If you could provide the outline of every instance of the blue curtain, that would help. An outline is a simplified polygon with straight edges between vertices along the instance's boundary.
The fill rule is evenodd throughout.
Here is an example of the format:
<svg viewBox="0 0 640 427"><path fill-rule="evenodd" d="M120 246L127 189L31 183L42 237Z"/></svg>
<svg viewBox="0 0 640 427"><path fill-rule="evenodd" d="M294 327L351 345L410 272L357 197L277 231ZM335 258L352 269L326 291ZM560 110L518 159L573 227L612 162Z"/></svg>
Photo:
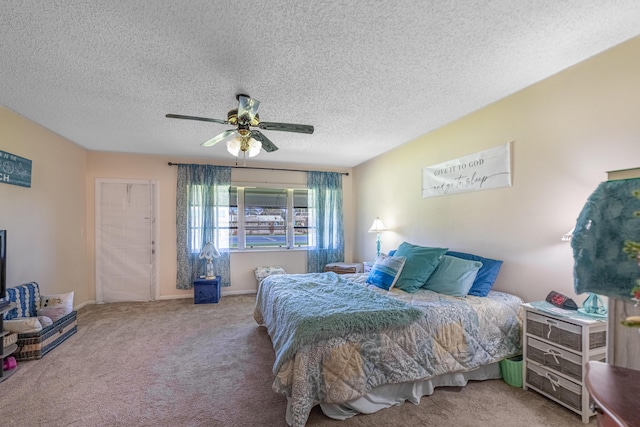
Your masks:
<svg viewBox="0 0 640 427"><path fill-rule="evenodd" d="M230 286L229 219L229 192L231 181L231 168L207 165L185 164L178 167L176 206L177 258L177 289L191 289L193 285L193 280L205 274L205 260L199 258L200 251L207 242L212 242L220 252L220 257L213 259L215 275L221 276L221 286Z"/></svg>
<svg viewBox="0 0 640 427"><path fill-rule="evenodd" d="M342 174L331 172L307 172L309 215L309 227L313 229L312 237L309 242L307 257L307 271L311 273L323 271L325 264L344 261L343 199L342 190Z"/></svg>
<svg viewBox="0 0 640 427"><path fill-rule="evenodd" d="M640 300L637 296L640 289L640 179L631 179L602 182L588 199L578 218L571 242L574 255L574 286L577 293L590 292L615 298Z"/></svg>

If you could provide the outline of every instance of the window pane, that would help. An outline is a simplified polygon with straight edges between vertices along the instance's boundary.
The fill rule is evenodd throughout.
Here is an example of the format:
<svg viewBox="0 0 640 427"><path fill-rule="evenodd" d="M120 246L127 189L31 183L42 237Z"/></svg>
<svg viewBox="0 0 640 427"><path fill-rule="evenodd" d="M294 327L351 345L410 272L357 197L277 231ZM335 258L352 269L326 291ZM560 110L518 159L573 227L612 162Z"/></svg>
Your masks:
<svg viewBox="0 0 640 427"><path fill-rule="evenodd" d="M229 192L229 248L238 248L238 192L237 187L231 186Z"/></svg>
<svg viewBox="0 0 640 427"><path fill-rule="evenodd" d="M294 246L308 246L308 192L306 189L302 190L296 190L293 191L294 203L294 235L293 242Z"/></svg>
<svg viewBox="0 0 640 427"><path fill-rule="evenodd" d="M249 248L254 247L286 247L286 233L287 195L286 189L261 188L245 188L244 200L245 204L245 246Z"/></svg>

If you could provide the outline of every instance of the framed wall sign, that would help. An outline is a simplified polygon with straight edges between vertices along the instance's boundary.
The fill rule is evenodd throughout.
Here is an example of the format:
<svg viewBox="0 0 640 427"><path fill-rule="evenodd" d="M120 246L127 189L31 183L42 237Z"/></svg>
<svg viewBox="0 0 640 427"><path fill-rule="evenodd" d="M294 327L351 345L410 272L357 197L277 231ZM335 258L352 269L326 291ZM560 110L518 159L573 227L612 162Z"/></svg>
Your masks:
<svg viewBox="0 0 640 427"><path fill-rule="evenodd" d="M511 160L510 149L511 141L509 143L456 159L424 168L422 176L422 196L425 198L465 192L511 186Z"/></svg>
<svg viewBox="0 0 640 427"><path fill-rule="evenodd" d="M31 186L32 161L0 150L0 183L16 185L30 188Z"/></svg>

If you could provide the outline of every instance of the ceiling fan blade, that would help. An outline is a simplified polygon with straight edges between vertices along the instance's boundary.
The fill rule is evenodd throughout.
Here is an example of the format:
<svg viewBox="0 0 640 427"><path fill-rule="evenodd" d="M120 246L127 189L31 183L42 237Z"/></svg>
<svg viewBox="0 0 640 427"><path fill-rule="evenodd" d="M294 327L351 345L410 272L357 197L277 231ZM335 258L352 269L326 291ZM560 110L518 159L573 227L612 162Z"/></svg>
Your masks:
<svg viewBox="0 0 640 427"><path fill-rule="evenodd" d="M238 112L238 123L243 124L249 125L255 118L261 101L256 100L244 95L239 95L238 98L239 103Z"/></svg>
<svg viewBox="0 0 640 427"><path fill-rule="evenodd" d="M218 123L223 124L229 124L229 122L225 120L210 118L183 115L171 114L166 114L166 117L169 118L184 119L202 121Z"/></svg>
<svg viewBox="0 0 640 427"><path fill-rule="evenodd" d="M311 125L291 124L287 123L267 122L260 122L258 125L259 128L265 130L271 130L293 132L311 134L314 132L314 127Z"/></svg>
<svg viewBox="0 0 640 427"><path fill-rule="evenodd" d="M237 130L227 130L217 135L201 144L202 146L209 147L214 145L225 140L231 139L231 138L236 136L239 134Z"/></svg>
<svg viewBox="0 0 640 427"><path fill-rule="evenodd" d="M262 148L267 152L272 152L278 150L278 147L274 144L263 134L259 131L255 130L251 130L251 137L256 140L261 142L262 144Z"/></svg>

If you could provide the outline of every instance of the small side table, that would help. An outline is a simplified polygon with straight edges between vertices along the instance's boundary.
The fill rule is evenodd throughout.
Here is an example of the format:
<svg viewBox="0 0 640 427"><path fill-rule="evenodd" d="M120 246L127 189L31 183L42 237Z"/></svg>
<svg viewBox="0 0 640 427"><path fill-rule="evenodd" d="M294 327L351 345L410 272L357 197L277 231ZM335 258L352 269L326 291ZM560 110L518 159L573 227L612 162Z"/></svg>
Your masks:
<svg viewBox="0 0 640 427"><path fill-rule="evenodd" d="M194 289L194 303L199 304L218 303L220 298L220 288L219 284L220 280L220 276L215 276L217 277L209 279L205 278L195 279L193 283Z"/></svg>
<svg viewBox="0 0 640 427"><path fill-rule="evenodd" d="M363 263L353 263L337 262L335 263L326 264L324 268L325 273L330 271L334 272L338 274L344 274L363 273Z"/></svg>
<svg viewBox="0 0 640 427"><path fill-rule="evenodd" d="M596 361L589 361L586 366L586 385L597 413L599 426L606 427L636 426L640 425L640 415L637 409L637 397L640 392L640 371L611 365Z"/></svg>

